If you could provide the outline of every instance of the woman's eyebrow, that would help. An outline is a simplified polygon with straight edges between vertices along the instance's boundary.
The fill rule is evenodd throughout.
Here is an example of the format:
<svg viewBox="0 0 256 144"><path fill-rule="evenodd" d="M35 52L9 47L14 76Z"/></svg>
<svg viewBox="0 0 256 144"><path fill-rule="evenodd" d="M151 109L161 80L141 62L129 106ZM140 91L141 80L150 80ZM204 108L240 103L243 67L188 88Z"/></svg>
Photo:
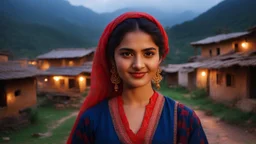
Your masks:
<svg viewBox="0 0 256 144"><path fill-rule="evenodd" d="M130 48L122 47L124 48L119 48L119 51L136 51L134 49ZM150 48L145 48L141 50L144 51L148 51L153 50L157 50L157 49L153 47L148 47Z"/></svg>
<svg viewBox="0 0 256 144"><path fill-rule="evenodd" d="M127 48L126 47L122 48L119 48L119 51L135 51L131 48Z"/></svg>
<svg viewBox="0 0 256 144"><path fill-rule="evenodd" d="M156 50L156 48L152 47L148 47L150 48L146 48L141 51L143 51Z"/></svg>

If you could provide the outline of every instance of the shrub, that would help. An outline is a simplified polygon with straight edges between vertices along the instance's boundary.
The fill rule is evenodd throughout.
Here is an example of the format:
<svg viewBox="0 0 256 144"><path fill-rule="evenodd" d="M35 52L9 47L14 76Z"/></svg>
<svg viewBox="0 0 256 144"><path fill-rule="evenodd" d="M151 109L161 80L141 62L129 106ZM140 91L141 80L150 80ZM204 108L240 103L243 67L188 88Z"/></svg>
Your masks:
<svg viewBox="0 0 256 144"><path fill-rule="evenodd" d="M39 118L38 117L38 113L37 108L32 108L29 114L29 119L32 124L36 123L37 122Z"/></svg>
<svg viewBox="0 0 256 144"><path fill-rule="evenodd" d="M20 113L25 114L30 122L33 124L37 122L38 120L38 115L37 108L35 107L30 107L32 108L27 108L21 111Z"/></svg>

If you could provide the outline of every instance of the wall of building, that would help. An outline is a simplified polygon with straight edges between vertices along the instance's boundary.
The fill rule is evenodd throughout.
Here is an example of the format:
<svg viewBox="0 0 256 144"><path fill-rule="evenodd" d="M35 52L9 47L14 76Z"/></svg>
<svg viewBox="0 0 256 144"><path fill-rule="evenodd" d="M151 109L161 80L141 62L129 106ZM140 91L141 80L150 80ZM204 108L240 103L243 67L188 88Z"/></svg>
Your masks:
<svg viewBox="0 0 256 144"><path fill-rule="evenodd" d="M40 92L67 92L82 93L86 90L87 86L86 84L86 80L90 78L87 76L81 75L77 75L79 76L51 76L47 77L47 76L38 77L38 87ZM69 79L71 79L75 81L75 83L74 87L70 88L69 85Z"/></svg>
<svg viewBox="0 0 256 144"><path fill-rule="evenodd" d="M256 50L256 32L253 33L255 34L253 34L247 38L248 45L248 49L252 49Z"/></svg>
<svg viewBox="0 0 256 144"><path fill-rule="evenodd" d="M81 65L85 63L85 62L92 61L93 61L94 53L92 53L88 55L84 57L83 56L80 60L80 63Z"/></svg>
<svg viewBox="0 0 256 144"><path fill-rule="evenodd" d="M4 55L0 55L0 62L7 62L8 60L8 56Z"/></svg>
<svg viewBox="0 0 256 144"><path fill-rule="evenodd" d="M188 87L188 73L186 72L179 72L178 77L178 82L180 86L184 87Z"/></svg>
<svg viewBox="0 0 256 144"><path fill-rule="evenodd" d="M169 86L172 85L178 85L178 72L174 73L167 73L166 75L166 79L167 83Z"/></svg>
<svg viewBox="0 0 256 144"><path fill-rule="evenodd" d="M212 56L217 56L217 48L220 48L220 55L226 54L227 53L233 50L234 49L232 45L232 42L228 41L223 42L214 44L206 45L202 46L201 55L201 56L206 57L210 57L210 55L209 51L212 50Z"/></svg>
<svg viewBox="0 0 256 144"><path fill-rule="evenodd" d="M21 110L30 107L36 106L37 101L36 92L36 79L34 78L27 78L23 79L11 80L6 81L6 87L7 103L7 107L0 109L0 118L3 117L10 116L14 116L19 114L19 110ZM20 91L20 95L16 96L15 97L15 92L18 92L16 91Z"/></svg>
<svg viewBox="0 0 256 144"><path fill-rule="evenodd" d="M227 41L222 42L214 44L205 45L200 48L202 48L201 55L201 56L206 57L210 57L210 55L209 51L212 50L212 56L216 56L217 54L217 48L220 48L220 53L221 55L229 53L231 51L235 51L235 44L239 45L238 46L238 51L241 51L256 50L256 34L255 34L245 37L234 39ZM244 47L241 45L245 42L247 42L247 46L245 47Z"/></svg>
<svg viewBox="0 0 256 144"><path fill-rule="evenodd" d="M248 85L247 80L248 72L247 68L226 68L228 69L212 70L210 72L210 80L209 78L210 89L209 91L210 95L214 100L224 102L230 102L234 101L238 99L242 99L247 97L248 95L248 91L247 89ZM228 87L226 84L226 74L230 74L234 76L234 85ZM222 75L220 79L221 79L221 83L219 84L217 84L217 73L221 74Z"/></svg>
<svg viewBox="0 0 256 144"><path fill-rule="evenodd" d="M208 69L199 68L198 70L197 68L196 77L196 87L199 88L207 89L207 87L208 81L207 83L209 72L208 74Z"/></svg>
<svg viewBox="0 0 256 144"><path fill-rule="evenodd" d="M188 73L188 88L187 86L188 90L190 90L191 91L196 89L196 84L197 74L196 69L195 71Z"/></svg>
<svg viewBox="0 0 256 144"><path fill-rule="evenodd" d="M75 66L80 66L84 64L85 62L92 61L93 59L93 55L94 57L93 52L92 54L85 56L81 58L77 58L65 59L50 59L38 60L38 68L44 70L46 70L51 67L58 67Z"/></svg>

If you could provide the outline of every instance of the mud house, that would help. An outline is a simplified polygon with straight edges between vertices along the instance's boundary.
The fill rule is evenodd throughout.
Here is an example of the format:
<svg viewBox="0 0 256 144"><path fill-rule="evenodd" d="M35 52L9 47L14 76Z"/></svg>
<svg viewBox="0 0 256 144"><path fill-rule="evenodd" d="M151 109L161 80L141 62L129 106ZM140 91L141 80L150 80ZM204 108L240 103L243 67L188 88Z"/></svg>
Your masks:
<svg viewBox="0 0 256 144"><path fill-rule="evenodd" d="M36 93L36 76L35 78L36 72L32 69L30 69L30 68L20 64L19 62L14 62L8 61L10 62L0 62L0 119L6 117L15 116L19 116L20 112L24 109L29 108L35 106L37 102Z"/></svg>
<svg viewBox="0 0 256 144"><path fill-rule="evenodd" d="M92 64L93 57L95 48L87 49L80 49L77 48L73 49L59 49L51 51L48 53L41 55L37 57L37 67L43 71L41 75L37 77L38 81L38 93L44 93L58 96L79 97L90 85L90 76Z"/></svg>
<svg viewBox="0 0 256 144"><path fill-rule="evenodd" d="M224 34L211 37L195 42L190 44L196 48L201 48L201 60L202 65L198 66L201 70L197 72L197 76L204 75L205 79L203 80L197 77L197 82L201 82L201 87L207 89L211 98L218 101L225 102L235 102L246 103L242 108L249 111L256 106L256 68L256 32L255 28L249 30L245 32L232 33L228 34Z"/></svg>
<svg viewBox="0 0 256 144"><path fill-rule="evenodd" d="M7 62L9 58L9 56L10 54L8 52L0 51L0 62Z"/></svg>
<svg viewBox="0 0 256 144"><path fill-rule="evenodd" d="M197 75L197 71L202 71L198 67L203 64L199 62L190 62L192 63L178 64L170 64L162 68L165 74L165 79L168 85L171 86L178 86L178 85L186 88L189 90L194 90L198 87L201 87L201 83L199 80L198 83L196 78L200 76Z"/></svg>
<svg viewBox="0 0 256 144"><path fill-rule="evenodd" d="M38 91L42 93L48 93L58 95L68 96L79 97L86 89L86 88L90 86L90 81L91 65L85 64L85 65L77 67L52 67L38 76Z"/></svg>
<svg viewBox="0 0 256 144"><path fill-rule="evenodd" d="M87 48L89 49L81 48L64 48L60 49L55 49L49 52L38 56L37 59L37 67L42 70L46 70L52 67L66 67L81 66L85 63L93 60L93 59L95 48Z"/></svg>

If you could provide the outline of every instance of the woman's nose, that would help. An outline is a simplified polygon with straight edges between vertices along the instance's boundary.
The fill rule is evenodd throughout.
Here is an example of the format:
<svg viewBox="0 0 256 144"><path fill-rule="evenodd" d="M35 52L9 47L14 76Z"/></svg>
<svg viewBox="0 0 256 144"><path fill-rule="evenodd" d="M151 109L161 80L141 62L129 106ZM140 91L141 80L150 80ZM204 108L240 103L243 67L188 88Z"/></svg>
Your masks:
<svg viewBox="0 0 256 144"><path fill-rule="evenodd" d="M132 67L134 68L132 69L139 70L140 70L144 68L145 66L145 64L142 57L138 56L137 56L135 57L134 58Z"/></svg>

